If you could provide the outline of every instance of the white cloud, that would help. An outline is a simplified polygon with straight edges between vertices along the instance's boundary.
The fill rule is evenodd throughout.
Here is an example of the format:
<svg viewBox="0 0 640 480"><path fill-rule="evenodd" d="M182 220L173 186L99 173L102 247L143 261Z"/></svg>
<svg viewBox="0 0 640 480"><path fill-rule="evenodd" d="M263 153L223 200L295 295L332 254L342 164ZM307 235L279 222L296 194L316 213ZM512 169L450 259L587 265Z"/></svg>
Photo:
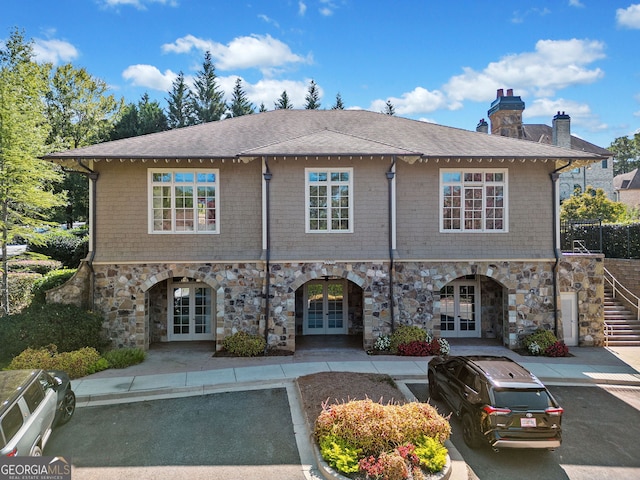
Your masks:
<svg viewBox="0 0 640 480"><path fill-rule="evenodd" d="M79 57L79 53L75 46L68 42L62 40L52 39L44 39L34 38L33 51L35 59L41 62L48 62L56 65L62 62L69 62Z"/></svg>
<svg viewBox="0 0 640 480"><path fill-rule="evenodd" d="M591 111L590 105L560 98L555 99L545 98L540 98L527 103L523 114L523 118L539 117L543 118L545 124L550 124L553 116L559 112L567 113L571 118L572 125L579 125L590 131L602 131L609 127L600 121L599 117Z"/></svg>
<svg viewBox="0 0 640 480"><path fill-rule="evenodd" d="M101 0L101 2L105 7L109 7L116 8L120 6L132 6L140 10L146 10L148 4L152 4L154 3L176 7L178 6L178 0Z"/></svg>
<svg viewBox="0 0 640 480"><path fill-rule="evenodd" d="M302 1L299 1L298 4L298 12L300 16L304 16L306 12L307 8L306 4Z"/></svg>
<svg viewBox="0 0 640 480"><path fill-rule="evenodd" d="M194 49L204 52L210 51L217 69L224 70L259 68L266 74L270 73L272 69L282 67L289 64L304 63L311 63L310 57L303 57L293 53L286 44L268 35L254 35L235 38L226 45L216 42L199 38L192 35L188 35L178 39L173 43L162 45L163 52L182 53L187 53Z"/></svg>
<svg viewBox="0 0 640 480"><path fill-rule="evenodd" d="M418 113L429 113L443 108L447 108L447 100L442 92L437 90L430 91L422 87L416 87L413 91L405 93L400 97L391 97L388 99L393 105L397 115L410 115ZM369 108L372 111L384 111L385 109L387 100L376 99L372 102Z"/></svg>
<svg viewBox="0 0 640 480"><path fill-rule="evenodd" d="M616 10L616 18L618 25L624 27L632 29L640 29L640 4L634 4L625 9L620 8Z"/></svg>
<svg viewBox="0 0 640 480"><path fill-rule="evenodd" d="M582 0L569 0L569 5L575 7L584 7L584 4L580 1Z"/></svg>
<svg viewBox="0 0 640 480"><path fill-rule="evenodd" d="M275 27L278 28L280 27L278 22L268 16L264 14L259 14L258 17L266 23L271 24Z"/></svg>
<svg viewBox="0 0 640 480"><path fill-rule="evenodd" d="M280 98L282 92L286 90L288 96L295 109L303 108L308 89L308 82L288 80L262 79L256 83L243 85L248 98L258 108L262 102L268 110L272 110L276 101Z"/></svg>
<svg viewBox="0 0 640 480"><path fill-rule="evenodd" d="M334 12L337 7L333 1L331 0L320 0L321 5L322 5L319 9L320 14L324 16L331 16Z"/></svg>
<svg viewBox="0 0 640 480"><path fill-rule="evenodd" d="M123 72L122 75L123 79L130 81L132 85L163 91L167 91L171 90L173 82L178 75L170 70L166 70L163 74L156 66L141 64L128 66Z"/></svg>
<svg viewBox="0 0 640 480"><path fill-rule="evenodd" d="M588 69L586 65L605 57L603 43L596 41L572 39L570 40L541 40L536 43L535 51L505 56L497 62L491 63L480 72L466 67L463 74L452 77L443 88L452 100L460 102L466 99L477 101L486 101L491 99L496 89L505 86L531 90L535 96L553 96L557 90L573 85L593 83L605 75L600 68Z"/></svg>

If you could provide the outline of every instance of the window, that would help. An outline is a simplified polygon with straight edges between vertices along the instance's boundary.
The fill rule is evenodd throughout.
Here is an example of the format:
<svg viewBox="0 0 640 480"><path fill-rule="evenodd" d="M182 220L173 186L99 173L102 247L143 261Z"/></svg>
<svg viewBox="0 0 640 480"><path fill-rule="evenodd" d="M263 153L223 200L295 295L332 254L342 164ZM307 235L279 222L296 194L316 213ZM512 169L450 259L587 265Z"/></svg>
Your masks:
<svg viewBox="0 0 640 480"><path fill-rule="evenodd" d="M508 231L507 204L506 194L507 186L507 169L485 170L464 170L442 169L440 174L441 232L504 232Z"/></svg>
<svg viewBox="0 0 640 480"><path fill-rule="evenodd" d="M607 169L608 167L608 159L605 159L601 161L601 168L603 169Z"/></svg>
<svg viewBox="0 0 640 480"><path fill-rule="evenodd" d="M150 207L149 216L149 233L219 233L219 197L218 170L211 169L205 170L181 169L177 170L162 169L149 171L149 203Z"/></svg>
<svg viewBox="0 0 640 480"><path fill-rule="evenodd" d="M332 232L351 233L353 228L353 204L352 169L306 169L306 233L319 232Z"/></svg>

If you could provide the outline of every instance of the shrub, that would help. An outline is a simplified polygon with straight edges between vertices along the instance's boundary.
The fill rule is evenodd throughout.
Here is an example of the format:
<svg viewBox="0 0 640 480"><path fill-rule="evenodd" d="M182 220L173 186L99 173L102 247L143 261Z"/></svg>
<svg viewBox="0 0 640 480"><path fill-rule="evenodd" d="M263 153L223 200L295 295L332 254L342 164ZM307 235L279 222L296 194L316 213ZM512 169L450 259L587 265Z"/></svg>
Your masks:
<svg viewBox="0 0 640 480"><path fill-rule="evenodd" d="M29 250L38 253L46 255L51 258L62 262L63 266L67 268L77 268L81 261L86 255L88 251L88 238L86 235L86 230L69 231L56 229L42 236L41 241L29 244Z"/></svg>
<svg viewBox="0 0 640 480"><path fill-rule="evenodd" d="M266 341L263 336L253 335L243 331L240 331L223 339L223 348L234 355L246 357L261 355L264 351L266 346Z"/></svg>
<svg viewBox="0 0 640 480"><path fill-rule="evenodd" d="M8 262L8 268L9 272L26 272L37 273L43 275L45 275L51 271L62 268L61 262L49 259L20 259L18 260L12 260Z"/></svg>
<svg viewBox="0 0 640 480"><path fill-rule="evenodd" d="M107 361L110 368L125 368L132 365L138 364L144 361L146 357L146 353L142 350L138 348L123 348L108 351L103 354L103 358Z"/></svg>
<svg viewBox="0 0 640 480"><path fill-rule="evenodd" d="M564 357L568 355L569 349L563 341L556 341L553 345L549 346L544 352L544 355L550 357Z"/></svg>
<svg viewBox="0 0 640 480"><path fill-rule="evenodd" d="M11 358L28 347L35 348L40 348L53 343L57 346L58 350L65 352L76 350L85 347L92 347L101 352L109 343L104 334L102 317L95 313L86 311L73 305L56 304L34 305L20 314L0 318L0 336L3 340L3 349Z"/></svg>
<svg viewBox="0 0 640 480"><path fill-rule="evenodd" d="M382 335L377 337L373 347L375 351L389 351L390 349L391 342L390 341L390 336L388 335Z"/></svg>
<svg viewBox="0 0 640 480"><path fill-rule="evenodd" d="M72 379L82 377L95 372L99 369L104 366L99 353L95 348L88 347L73 351L58 353L56 346L52 344L40 349L26 349L13 359L7 368L11 370L26 369L61 370L66 372Z"/></svg>
<svg viewBox="0 0 640 480"><path fill-rule="evenodd" d="M416 444L414 452L418 458L422 467L433 473L442 470L446 464L447 456L447 450L442 443L433 438L424 435Z"/></svg>
<svg viewBox="0 0 640 480"><path fill-rule="evenodd" d="M76 273L77 269L58 269L50 272L36 281L32 288L33 294L33 302L37 304L44 304L46 301L46 291L61 285L66 282Z"/></svg>
<svg viewBox="0 0 640 480"><path fill-rule="evenodd" d="M359 470L358 461L361 451L348 445L346 441L339 437L332 435L328 435L320 439L319 444L322 456L331 467L346 473L354 473Z"/></svg>
<svg viewBox="0 0 640 480"><path fill-rule="evenodd" d="M9 304L11 314L21 312L29 306L32 300L32 288L42 276L40 273L20 272L13 272L8 274Z"/></svg>
<svg viewBox="0 0 640 480"><path fill-rule="evenodd" d="M544 353L546 349L558 341L556 337L552 331L540 328L534 332L524 337L522 342L524 347L532 354L537 355Z"/></svg>
<svg viewBox="0 0 640 480"><path fill-rule="evenodd" d="M398 354L398 345L409 343L413 341L427 341L427 332L418 326L412 326L404 325L397 328L390 337L390 349L391 353Z"/></svg>

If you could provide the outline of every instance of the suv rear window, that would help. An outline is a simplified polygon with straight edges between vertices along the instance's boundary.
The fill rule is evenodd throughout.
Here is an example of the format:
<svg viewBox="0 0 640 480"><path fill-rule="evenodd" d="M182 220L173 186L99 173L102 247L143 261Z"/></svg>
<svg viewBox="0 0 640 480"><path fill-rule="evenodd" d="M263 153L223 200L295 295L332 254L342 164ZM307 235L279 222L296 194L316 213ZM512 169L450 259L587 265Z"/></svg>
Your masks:
<svg viewBox="0 0 640 480"><path fill-rule="evenodd" d="M2 419L1 425L4 436L4 441L0 434L0 440L1 448L5 446L6 442L10 441L19 430L21 428L23 421L22 413L18 405L14 404L12 408L8 410Z"/></svg>
<svg viewBox="0 0 640 480"><path fill-rule="evenodd" d="M551 400L545 389L494 389L495 407L507 407L513 410L543 410L552 406Z"/></svg>

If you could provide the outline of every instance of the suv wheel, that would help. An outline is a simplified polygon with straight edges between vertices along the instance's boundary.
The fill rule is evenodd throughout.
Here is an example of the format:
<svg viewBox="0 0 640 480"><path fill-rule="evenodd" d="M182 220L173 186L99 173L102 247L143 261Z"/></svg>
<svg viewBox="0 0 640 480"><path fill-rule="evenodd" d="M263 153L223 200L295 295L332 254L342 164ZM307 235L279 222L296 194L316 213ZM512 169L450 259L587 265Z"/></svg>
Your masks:
<svg viewBox="0 0 640 480"><path fill-rule="evenodd" d="M436 400L440 400L441 396L437 386L436 383L434 376L431 372L429 372L428 377L428 385L429 395L432 399Z"/></svg>
<svg viewBox="0 0 640 480"><path fill-rule="evenodd" d="M75 411L76 402L76 398L74 392L70 390L67 390L62 403L61 410L61 414L59 420L59 425L65 424L70 420L73 415Z"/></svg>
<svg viewBox="0 0 640 480"><path fill-rule="evenodd" d="M463 439L466 445L473 449L477 449L480 445L480 441L478 433L474 422L472 417L470 413L465 413L462 418Z"/></svg>

